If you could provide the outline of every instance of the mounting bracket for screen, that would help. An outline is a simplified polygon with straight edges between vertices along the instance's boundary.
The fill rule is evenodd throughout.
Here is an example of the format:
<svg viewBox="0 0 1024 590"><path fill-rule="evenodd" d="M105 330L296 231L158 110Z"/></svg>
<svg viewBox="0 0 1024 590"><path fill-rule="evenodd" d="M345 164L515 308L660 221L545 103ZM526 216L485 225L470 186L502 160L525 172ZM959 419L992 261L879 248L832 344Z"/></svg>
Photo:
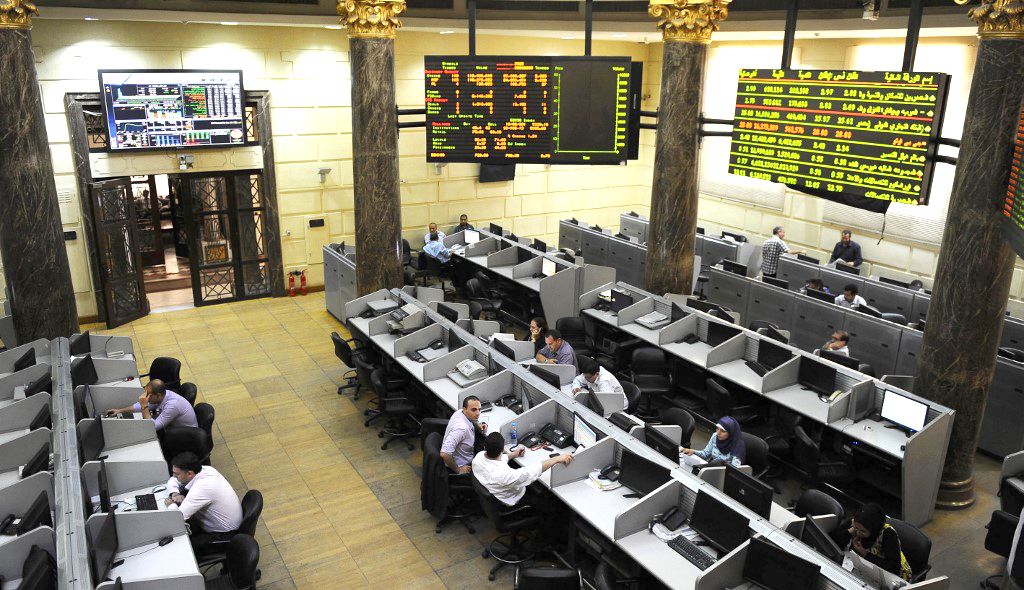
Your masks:
<svg viewBox="0 0 1024 590"><path fill-rule="evenodd" d="M716 125L735 126L735 120L729 119L719 119L707 118L702 114L700 114L698 119L700 128L699 133L700 137L731 137L733 131L715 131L705 129L704 125Z"/></svg>

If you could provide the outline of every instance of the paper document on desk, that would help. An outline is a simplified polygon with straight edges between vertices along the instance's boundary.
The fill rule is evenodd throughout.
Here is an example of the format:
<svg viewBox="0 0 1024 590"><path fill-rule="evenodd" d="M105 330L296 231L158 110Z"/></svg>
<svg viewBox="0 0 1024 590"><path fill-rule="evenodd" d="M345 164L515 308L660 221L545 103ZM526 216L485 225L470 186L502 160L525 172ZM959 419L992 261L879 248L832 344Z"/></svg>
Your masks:
<svg viewBox="0 0 1024 590"><path fill-rule="evenodd" d="M599 478L600 470L594 470L589 474L588 483L592 487L601 491L610 491L619 488L622 484L617 481L612 481Z"/></svg>
<svg viewBox="0 0 1024 590"><path fill-rule="evenodd" d="M706 464L708 462L695 454L689 455L683 454L679 454L680 464L683 465L692 467Z"/></svg>

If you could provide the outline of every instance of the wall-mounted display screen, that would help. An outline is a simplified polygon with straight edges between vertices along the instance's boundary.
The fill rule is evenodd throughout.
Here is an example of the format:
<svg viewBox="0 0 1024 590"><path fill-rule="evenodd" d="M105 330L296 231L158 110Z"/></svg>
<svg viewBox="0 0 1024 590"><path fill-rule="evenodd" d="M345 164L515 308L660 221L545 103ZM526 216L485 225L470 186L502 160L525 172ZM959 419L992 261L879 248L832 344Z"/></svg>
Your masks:
<svg viewBox="0 0 1024 590"><path fill-rule="evenodd" d="M425 85L427 161L438 162L618 164L636 158L639 133L639 104L642 70L634 67L629 57L554 57L426 56L425 61Z"/></svg>
<svg viewBox="0 0 1024 590"><path fill-rule="evenodd" d="M781 183L806 193L882 212L893 202L926 206L949 80L947 75L938 73L868 72L861 71L740 69L728 172L733 174Z"/></svg>
<svg viewBox="0 0 1024 590"><path fill-rule="evenodd" d="M1024 109L1022 109L1017 132L1013 157L1011 164L1009 184L1003 209L1003 215L1002 232L1005 238L1018 255L1024 258L1024 177L1021 176L1024 172Z"/></svg>
<svg viewBox="0 0 1024 590"><path fill-rule="evenodd" d="M109 135L109 150L116 151L238 146L245 143L242 71L146 70L101 70L99 76L105 118Z"/></svg>

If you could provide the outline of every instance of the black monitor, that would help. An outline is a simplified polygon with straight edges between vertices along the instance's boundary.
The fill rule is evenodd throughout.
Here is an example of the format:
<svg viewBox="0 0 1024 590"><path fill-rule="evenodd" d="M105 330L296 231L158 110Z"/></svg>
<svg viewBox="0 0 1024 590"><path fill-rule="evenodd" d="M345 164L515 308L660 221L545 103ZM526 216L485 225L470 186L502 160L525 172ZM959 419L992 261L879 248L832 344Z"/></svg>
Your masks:
<svg viewBox="0 0 1024 590"><path fill-rule="evenodd" d="M97 416L88 422L84 422L79 429L79 449L83 465L86 462L97 460L105 447L105 439L103 433L101 417Z"/></svg>
<svg viewBox="0 0 1024 590"><path fill-rule="evenodd" d="M529 365L529 371L556 389L560 389L560 379L558 375L538 365Z"/></svg>
<svg viewBox="0 0 1024 590"><path fill-rule="evenodd" d="M854 370L858 370L861 363L858 359L849 356L832 350L823 349L818 352L821 358L834 362L843 366Z"/></svg>
<svg viewBox="0 0 1024 590"><path fill-rule="evenodd" d="M49 466L49 445L45 444L38 449L24 466L20 478L24 479L41 472L47 471Z"/></svg>
<svg viewBox="0 0 1024 590"><path fill-rule="evenodd" d="M595 231L599 233L603 233L603 229L598 225L593 225L592 228Z"/></svg>
<svg viewBox="0 0 1024 590"><path fill-rule="evenodd" d="M906 282L886 277L879 277L878 279L880 282L888 284L905 288L909 288L909 282Z"/></svg>
<svg viewBox="0 0 1024 590"><path fill-rule="evenodd" d="M631 419L629 415L624 411L619 411L611 414L608 419L613 425L627 432L629 432L637 423Z"/></svg>
<svg viewBox="0 0 1024 590"><path fill-rule="evenodd" d="M820 574L820 566L787 552L761 537L754 537L748 546L743 571L744 579L750 581L767 590L814 590L818 585L818 578Z"/></svg>
<svg viewBox="0 0 1024 590"><path fill-rule="evenodd" d="M500 240L498 250L502 250L513 247L513 243L510 242L505 240Z"/></svg>
<svg viewBox="0 0 1024 590"><path fill-rule="evenodd" d="M637 455L623 447L620 463L620 471L619 482L624 486L642 495L647 495L662 485L670 479L670 470ZM676 459L678 462L678 452Z"/></svg>
<svg viewBox="0 0 1024 590"><path fill-rule="evenodd" d="M29 425L29 429L34 430L42 428L51 428L52 426L51 410L49 404L43 404Z"/></svg>
<svg viewBox="0 0 1024 590"><path fill-rule="evenodd" d="M93 581L94 585L99 585L107 578L119 545L114 511L109 511L99 527L91 548Z"/></svg>
<svg viewBox="0 0 1024 590"><path fill-rule="evenodd" d="M674 322L684 318L688 316L689 312L684 309L683 306L676 302L672 302L671 313L671 321Z"/></svg>
<svg viewBox="0 0 1024 590"><path fill-rule="evenodd" d="M112 510L109 489L109 485L105 461L101 459L100 462L100 468L98 472L98 483L100 503L100 512L109 512Z"/></svg>
<svg viewBox="0 0 1024 590"><path fill-rule="evenodd" d="M709 321L707 324L707 344L713 347L717 346L743 332L741 328Z"/></svg>
<svg viewBox="0 0 1024 590"><path fill-rule="evenodd" d="M617 289L613 289L611 293L611 312L616 313L629 306L634 303L634 298L631 296Z"/></svg>
<svg viewBox="0 0 1024 590"><path fill-rule="evenodd" d="M664 433L658 430L651 425L644 426L644 440L647 445L665 457L675 462L679 461L679 445Z"/></svg>
<svg viewBox="0 0 1024 590"><path fill-rule="evenodd" d="M458 349L465 345L465 343L453 330L449 329L448 332L448 347L449 351L453 351Z"/></svg>
<svg viewBox="0 0 1024 590"><path fill-rule="evenodd" d="M789 339L778 330L775 328L770 326L765 328L765 336L767 337L783 343L788 343Z"/></svg>
<svg viewBox="0 0 1024 590"><path fill-rule="evenodd" d="M775 278L773 277L763 276L761 281L767 284L789 290L789 282L786 280Z"/></svg>
<svg viewBox="0 0 1024 590"><path fill-rule="evenodd" d="M800 540L814 549L823 556L841 566L844 559L844 553L831 538L818 524L811 515L807 515L804 521L802 531L800 536Z"/></svg>
<svg viewBox="0 0 1024 590"><path fill-rule="evenodd" d="M533 242L533 248L543 253L547 253L547 244L544 242L535 238Z"/></svg>
<svg viewBox="0 0 1024 590"><path fill-rule="evenodd" d="M690 518L690 527L718 551L722 553L729 553L748 539L749 520L741 514L737 513L716 498L702 490L698 490L697 495Z"/></svg>
<svg viewBox="0 0 1024 590"><path fill-rule="evenodd" d="M518 243L519 239L517 235L513 233L509 233L506 237L510 242L514 243Z"/></svg>
<svg viewBox="0 0 1024 590"><path fill-rule="evenodd" d="M31 347L14 362L12 372L17 372L35 365L36 363L36 357L34 348Z"/></svg>
<svg viewBox="0 0 1024 590"><path fill-rule="evenodd" d="M600 416L605 417L605 410L603 404L594 392L587 390L582 397L582 402L586 407Z"/></svg>
<svg viewBox="0 0 1024 590"><path fill-rule="evenodd" d="M783 364L788 361L793 357L793 353L788 349L769 342L765 339L761 339L758 343L758 347L757 362L771 370Z"/></svg>
<svg viewBox="0 0 1024 590"><path fill-rule="evenodd" d="M504 356L506 356L510 360L515 361L515 354L513 350L508 346L499 338L493 338L490 343L491 347Z"/></svg>
<svg viewBox="0 0 1024 590"><path fill-rule="evenodd" d="M568 220L568 222L578 226L579 222L576 218L575 218L573 217Z"/></svg>
<svg viewBox="0 0 1024 590"><path fill-rule="evenodd" d="M491 223L489 225L489 232L497 236L501 237L503 234L503 228L497 224Z"/></svg>
<svg viewBox="0 0 1024 590"><path fill-rule="evenodd" d="M735 323L733 316L729 313L729 309L723 306L718 306L718 309L713 311L709 312L712 316L716 317L730 324Z"/></svg>
<svg viewBox="0 0 1024 590"><path fill-rule="evenodd" d="M437 306L437 312L443 317L449 321L453 323L457 322L459 318L459 314L457 310L444 303L439 302Z"/></svg>
<svg viewBox="0 0 1024 590"><path fill-rule="evenodd" d="M98 377L91 354L87 354L86 356L73 360L70 368L73 386L94 384L98 382Z"/></svg>
<svg viewBox="0 0 1024 590"><path fill-rule="evenodd" d="M856 307L856 311L872 317L878 318L882 319L882 313L878 309L873 307L869 305L863 304L865 305L859 305Z"/></svg>
<svg viewBox="0 0 1024 590"><path fill-rule="evenodd" d="M702 227L698 226L696 229L696 233L700 235L704 235L705 233L705 229Z"/></svg>
<svg viewBox="0 0 1024 590"><path fill-rule="evenodd" d="M91 414L88 410L87 398L90 397L90 386L89 385L78 387L73 389L73 407L75 415L75 422L76 424L83 419L91 416Z"/></svg>
<svg viewBox="0 0 1024 590"><path fill-rule="evenodd" d="M829 395L834 391L836 375L836 369L808 357L801 357L800 362L798 376L798 382L802 385L822 395Z"/></svg>
<svg viewBox="0 0 1024 590"><path fill-rule="evenodd" d="M821 301L829 303L835 303L835 296L820 290L809 288L805 289L805 294L808 296Z"/></svg>
<svg viewBox="0 0 1024 590"><path fill-rule="evenodd" d="M820 260L812 257L800 254L796 257L802 261L814 264L820 264Z"/></svg>
<svg viewBox="0 0 1024 590"><path fill-rule="evenodd" d="M26 385L25 392L25 396L29 397L36 394L44 392L51 392L52 386L52 378L50 373L46 372L38 377L30 383Z"/></svg>
<svg viewBox="0 0 1024 590"><path fill-rule="evenodd" d="M533 259L535 256L531 251L525 248L517 248L517 259L520 264L528 261Z"/></svg>
<svg viewBox="0 0 1024 590"><path fill-rule="evenodd" d="M639 215L634 211L630 211L626 214L633 217L639 217Z"/></svg>
<svg viewBox="0 0 1024 590"><path fill-rule="evenodd" d="M49 552L37 545L33 545L30 549L28 555L23 563L21 573L21 580L17 586L18 590L54 590L58 589L56 562ZM0 584L4 579L0 577Z"/></svg>
<svg viewBox="0 0 1024 590"><path fill-rule="evenodd" d="M860 275L860 268L840 263L835 265L835 269L843 272L855 275Z"/></svg>
<svg viewBox="0 0 1024 590"><path fill-rule="evenodd" d="M728 272L742 276L747 276L748 267L746 265L731 261L732 260L722 260L723 269Z"/></svg>
<svg viewBox="0 0 1024 590"><path fill-rule="evenodd" d="M567 262L571 264L575 264L575 257L569 254L565 253L559 253L558 257Z"/></svg>
<svg viewBox="0 0 1024 590"><path fill-rule="evenodd" d="M706 300L702 300L695 298L688 298L685 306L707 313L721 309L718 305Z"/></svg>
<svg viewBox="0 0 1024 590"><path fill-rule="evenodd" d="M80 356L85 355L91 352L90 337L90 333L88 330L83 333L71 337L69 343L69 351L71 356Z"/></svg>
<svg viewBox="0 0 1024 590"><path fill-rule="evenodd" d="M725 464L726 470L723 491L730 497L739 502L765 519L769 519L771 510L774 491L771 486L744 472L730 464Z"/></svg>
<svg viewBox="0 0 1024 590"><path fill-rule="evenodd" d="M41 526L53 526L53 521L49 499L46 491L42 491L28 509L22 516L20 521L16 529L16 534L21 535Z"/></svg>
<svg viewBox="0 0 1024 590"><path fill-rule="evenodd" d="M723 230L720 237L723 238L727 237L732 239L737 242L747 242L748 238L744 235L732 232L725 231Z"/></svg>

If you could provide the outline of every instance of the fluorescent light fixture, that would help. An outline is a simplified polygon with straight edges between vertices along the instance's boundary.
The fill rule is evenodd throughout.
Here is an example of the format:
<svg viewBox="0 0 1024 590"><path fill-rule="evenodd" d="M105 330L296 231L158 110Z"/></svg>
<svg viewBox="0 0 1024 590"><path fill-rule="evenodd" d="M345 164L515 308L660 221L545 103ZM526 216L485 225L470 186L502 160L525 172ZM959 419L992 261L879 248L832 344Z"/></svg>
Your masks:
<svg viewBox="0 0 1024 590"><path fill-rule="evenodd" d="M236 26L240 23L236 22L220 22L221 25L228 26Z"/></svg>
<svg viewBox="0 0 1024 590"><path fill-rule="evenodd" d="M339 25L329 25L324 27L327 29L334 30L339 30L343 28Z"/></svg>
<svg viewBox="0 0 1024 590"><path fill-rule="evenodd" d="M84 20L87 21L98 21L99 19L95 17L84 17Z"/></svg>
<svg viewBox="0 0 1024 590"><path fill-rule="evenodd" d="M454 34L455 31L451 30L447 30L443 31L440 31L439 34L444 35L449 35Z"/></svg>

